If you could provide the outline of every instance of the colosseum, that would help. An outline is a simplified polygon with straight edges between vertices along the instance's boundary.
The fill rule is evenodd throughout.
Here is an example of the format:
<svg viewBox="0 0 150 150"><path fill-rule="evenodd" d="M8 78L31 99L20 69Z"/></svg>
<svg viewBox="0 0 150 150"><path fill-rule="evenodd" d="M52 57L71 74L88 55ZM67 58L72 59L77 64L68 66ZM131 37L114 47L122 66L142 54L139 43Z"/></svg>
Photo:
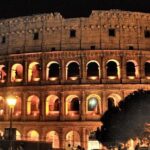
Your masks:
<svg viewBox="0 0 150 150"><path fill-rule="evenodd" d="M93 11L89 17L71 18L64 18L60 13L55 13L27 16L0 20L0 119L1 123L0 128L0 132L3 133L5 127L9 127L10 110L6 102L7 97L11 95L15 96L17 102L13 110L13 127L17 128L16 139L31 140L52 141L54 148L65 148L66 144L70 143L75 146L79 144L86 149L90 149L90 135L97 127L101 126L100 119L104 112L109 108L117 105L119 101L124 99L128 94L138 89L150 90L150 13L122 11L118 10L110 10L108 11Z"/></svg>

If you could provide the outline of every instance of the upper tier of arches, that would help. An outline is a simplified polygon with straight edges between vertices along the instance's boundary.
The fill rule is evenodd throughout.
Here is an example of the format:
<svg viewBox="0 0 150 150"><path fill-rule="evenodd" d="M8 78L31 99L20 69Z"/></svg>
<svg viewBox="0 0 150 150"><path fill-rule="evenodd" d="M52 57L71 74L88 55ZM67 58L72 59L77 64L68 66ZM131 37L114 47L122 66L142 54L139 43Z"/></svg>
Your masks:
<svg viewBox="0 0 150 150"><path fill-rule="evenodd" d="M137 54L132 56L131 52L126 55L122 56L116 52L111 53L113 54L105 53L101 54L101 51L97 51L95 52L89 53L89 56L80 55L81 57L74 52L70 54L68 58L64 58L62 53L54 52L51 59L51 54L46 56L34 54L33 58L26 58L26 60L22 59L18 60L17 55L8 57L8 61L4 60L0 62L0 85L7 83L12 84L17 84L26 83L28 84L33 83L48 83L53 84L76 83L142 83L150 83L150 59L148 54L146 58L145 55L148 53L141 55L137 50ZM73 58L74 55L78 57ZM28 53L27 57L30 57ZM57 58L59 54L60 58ZM87 52L88 55L88 51Z"/></svg>

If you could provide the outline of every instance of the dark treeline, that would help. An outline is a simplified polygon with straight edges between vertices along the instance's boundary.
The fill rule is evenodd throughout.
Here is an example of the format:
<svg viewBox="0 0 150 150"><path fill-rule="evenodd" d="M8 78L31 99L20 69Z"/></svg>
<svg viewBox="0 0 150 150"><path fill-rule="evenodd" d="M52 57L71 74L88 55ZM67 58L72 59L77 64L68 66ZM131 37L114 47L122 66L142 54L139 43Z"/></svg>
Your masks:
<svg viewBox="0 0 150 150"><path fill-rule="evenodd" d="M130 139L130 138L135 139L136 137L141 138L146 134L145 129L145 125L146 123L150 123L150 91L146 91L140 90L138 91L136 91L127 96L124 100L120 102L118 107L114 107L110 109L107 111L106 112L101 119L103 125L101 129L101 131L97 130L97 139L105 145L107 145L108 146L111 142L112 146L114 143L114 145L118 143L125 142Z"/></svg>
<svg viewBox="0 0 150 150"><path fill-rule="evenodd" d="M65 17L68 18L68 17L72 17L89 16L92 10L103 10L116 9L133 11L150 12L150 1L148 0L100 0L1 0L0 5L0 18L6 18L29 15L42 13L59 12Z"/></svg>

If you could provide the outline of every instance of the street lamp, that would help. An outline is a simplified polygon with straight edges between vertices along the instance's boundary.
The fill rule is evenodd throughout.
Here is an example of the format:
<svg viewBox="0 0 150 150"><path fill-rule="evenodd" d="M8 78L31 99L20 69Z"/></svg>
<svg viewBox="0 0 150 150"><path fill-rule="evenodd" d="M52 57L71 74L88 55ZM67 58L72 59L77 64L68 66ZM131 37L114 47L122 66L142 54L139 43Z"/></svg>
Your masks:
<svg viewBox="0 0 150 150"><path fill-rule="evenodd" d="M7 99L7 103L10 109L10 120L9 133L10 149L10 150L14 149L12 147L12 139L13 141L12 136L12 124L13 120L12 117L12 113L13 109L16 104L16 98L14 97L8 97Z"/></svg>

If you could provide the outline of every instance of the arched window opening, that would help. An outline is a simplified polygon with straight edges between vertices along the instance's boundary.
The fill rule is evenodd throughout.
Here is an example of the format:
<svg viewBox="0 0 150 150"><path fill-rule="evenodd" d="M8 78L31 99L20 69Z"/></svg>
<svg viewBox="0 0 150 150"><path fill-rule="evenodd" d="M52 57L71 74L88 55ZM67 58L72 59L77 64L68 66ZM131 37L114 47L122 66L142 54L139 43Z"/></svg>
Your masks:
<svg viewBox="0 0 150 150"><path fill-rule="evenodd" d="M99 65L95 62L90 62L87 66L87 77L92 80L95 80L99 78Z"/></svg>
<svg viewBox="0 0 150 150"><path fill-rule="evenodd" d="M77 80L79 78L80 74L79 71L80 73L79 69L80 71L79 66L80 65L75 62L72 62L68 65L67 70L67 76L69 80Z"/></svg>
<svg viewBox="0 0 150 150"><path fill-rule="evenodd" d="M11 69L11 82L21 82L23 79L23 66L20 64L14 64Z"/></svg>
<svg viewBox="0 0 150 150"><path fill-rule="evenodd" d="M30 82L35 81L39 81L40 80L40 76L41 68L40 64L36 62L34 62L29 65L28 76L28 81Z"/></svg>
<svg viewBox="0 0 150 150"><path fill-rule="evenodd" d="M55 131L51 131L47 133L46 136L46 141L48 142L52 142L52 147L55 148L60 148L59 141L59 137L57 132Z"/></svg>
<svg viewBox="0 0 150 150"><path fill-rule="evenodd" d="M58 79L59 77L59 64L57 63L53 63L49 65L48 68L48 79L52 81L54 81Z"/></svg>
<svg viewBox="0 0 150 150"><path fill-rule="evenodd" d="M27 135L27 140L32 141L38 141L39 139L39 133L37 131L33 130L32 130L28 132Z"/></svg>
<svg viewBox="0 0 150 150"><path fill-rule="evenodd" d="M93 97L91 97L88 101L88 111L90 111L96 114L98 113L98 102L97 98Z"/></svg>
<svg viewBox="0 0 150 150"><path fill-rule="evenodd" d="M66 102L66 113L70 115L80 114L79 113L80 107L80 103L79 98L75 95L71 95L67 97Z"/></svg>
<svg viewBox="0 0 150 150"><path fill-rule="evenodd" d="M79 111L79 99L77 98L73 98L70 103L69 111Z"/></svg>
<svg viewBox="0 0 150 150"><path fill-rule="evenodd" d="M0 82L3 83L6 81L7 73L6 74L6 69L5 65L0 65Z"/></svg>
<svg viewBox="0 0 150 150"><path fill-rule="evenodd" d="M111 109L115 107L115 100L114 99L110 97L109 99L108 97L108 109Z"/></svg>
<svg viewBox="0 0 150 150"><path fill-rule="evenodd" d="M150 62L146 62L145 65L145 70L144 68L145 72L145 75L147 79L150 79Z"/></svg>
<svg viewBox="0 0 150 150"><path fill-rule="evenodd" d="M46 102L46 115L54 114L55 112L55 114L58 113L59 113L60 106L60 102L59 98L55 95L51 95L47 97Z"/></svg>
<svg viewBox="0 0 150 150"><path fill-rule="evenodd" d="M17 129L16 132L16 140L21 140L21 134Z"/></svg>
<svg viewBox="0 0 150 150"><path fill-rule="evenodd" d="M97 112L98 100L95 98L93 97L89 99L88 102L88 111L93 111Z"/></svg>
<svg viewBox="0 0 150 150"><path fill-rule="evenodd" d="M96 115L101 114L101 109L102 111L101 106L101 100L99 96L100 95L94 94L92 94L87 97L86 108L87 114L89 114Z"/></svg>
<svg viewBox="0 0 150 150"><path fill-rule="evenodd" d="M127 62L126 65L126 73L128 78L131 79L135 79L136 73L135 64L132 62Z"/></svg>
<svg viewBox="0 0 150 150"><path fill-rule="evenodd" d="M2 130L0 130L0 137L3 137L4 134Z"/></svg>
<svg viewBox="0 0 150 150"><path fill-rule="evenodd" d="M107 77L110 79L114 79L118 78L119 73L118 72L118 67L116 62L114 61L109 61L107 64Z"/></svg>
<svg viewBox="0 0 150 150"><path fill-rule="evenodd" d="M22 115L21 114L21 98L20 97L16 97L16 104L14 108L13 115L18 116Z"/></svg>
<svg viewBox="0 0 150 150"><path fill-rule="evenodd" d="M118 105L121 100L121 99L120 95L114 93L108 96L108 109L110 109L114 107L118 106Z"/></svg>
<svg viewBox="0 0 150 150"><path fill-rule="evenodd" d="M4 98L0 96L0 116L3 116L4 114Z"/></svg>
<svg viewBox="0 0 150 150"><path fill-rule="evenodd" d="M28 99L27 104L27 114L30 115L37 116L39 113L39 106L40 106L39 102L40 102L38 97L34 95L32 97L31 95Z"/></svg>
<svg viewBox="0 0 150 150"><path fill-rule="evenodd" d="M80 136L78 132L76 131L71 131L67 133L66 138L66 146L69 144L75 147L78 147L76 146L81 145L80 140Z"/></svg>
<svg viewBox="0 0 150 150"><path fill-rule="evenodd" d="M60 108L59 104L60 105L58 98L56 101L55 99L54 106L54 111L59 111L59 106Z"/></svg>

